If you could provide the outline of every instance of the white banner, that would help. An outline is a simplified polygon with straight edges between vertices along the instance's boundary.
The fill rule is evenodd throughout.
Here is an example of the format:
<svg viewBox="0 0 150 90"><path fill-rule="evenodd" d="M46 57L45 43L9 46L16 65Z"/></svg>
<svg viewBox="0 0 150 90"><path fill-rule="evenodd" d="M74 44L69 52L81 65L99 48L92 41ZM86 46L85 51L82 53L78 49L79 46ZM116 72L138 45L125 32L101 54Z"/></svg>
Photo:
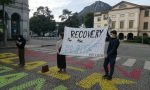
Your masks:
<svg viewBox="0 0 150 90"><path fill-rule="evenodd" d="M60 54L65 55L81 56L96 57L104 57L104 53L105 43L107 32L108 29L106 28L73 28L65 27L64 37L62 47Z"/></svg>

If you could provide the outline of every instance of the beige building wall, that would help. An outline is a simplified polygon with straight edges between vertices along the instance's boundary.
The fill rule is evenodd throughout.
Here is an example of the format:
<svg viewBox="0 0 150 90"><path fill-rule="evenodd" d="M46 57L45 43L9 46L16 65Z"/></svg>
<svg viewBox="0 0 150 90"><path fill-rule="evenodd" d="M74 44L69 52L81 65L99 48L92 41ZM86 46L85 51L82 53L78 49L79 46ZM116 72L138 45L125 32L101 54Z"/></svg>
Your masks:
<svg viewBox="0 0 150 90"><path fill-rule="evenodd" d="M113 11L113 10L109 12L109 17L110 17L112 21L116 21L116 24L114 29L118 31L118 35L120 33L124 33L124 36L127 36L128 33L133 33L134 36L137 36L138 35L139 21L140 9L139 8L135 8L133 9L129 9L119 10ZM129 28L129 22L130 20L134 20L134 24L132 29ZM120 27L120 21L124 21L124 27L122 30Z"/></svg>
<svg viewBox="0 0 150 90"><path fill-rule="evenodd" d="M104 27L108 27L108 23L107 19L108 17L108 13L103 14L103 13L98 12L93 15L95 15L94 18L94 28ZM106 19L104 19L105 16Z"/></svg>
<svg viewBox="0 0 150 90"><path fill-rule="evenodd" d="M147 33L150 37L150 9L148 9L149 11L149 17L145 17L145 10L141 10L140 19L140 24L139 31L139 35L142 36L144 34L142 33ZM144 22L148 22L148 29L146 31L144 28ZM146 8L146 10L147 10L147 9Z"/></svg>
<svg viewBox="0 0 150 90"><path fill-rule="evenodd" d="M118 36L123 38L126 39L132 39L136 36L141 36L144 34L142 33L147 33L150 37L150 6L137 5L137 4L132 3L124 1L123 1L119 3L114 6L112 10L108 12L108 18L109 16L112 22L115 21L115 28L112 28L112 30L117 30L118 34ZM102 27L106 25L107 24L108 26L108 21L106 20L101 19L101 21L97 21L99 17L103 18L103 15L107 14L105 13L106 14L102 14L99 12L100 13L95 13L94 21L94 25L95 29L97 27ZM148 29L146 30L144 30L144 22L148 22ZM145 17L145 10L149 10L149 17ZM124 21L124 27L122 28L120 28L120 22L123 21ZM129 23L131 19L133 22L133 28L131 28L132 24L130 22L130 26Z"/></svg>

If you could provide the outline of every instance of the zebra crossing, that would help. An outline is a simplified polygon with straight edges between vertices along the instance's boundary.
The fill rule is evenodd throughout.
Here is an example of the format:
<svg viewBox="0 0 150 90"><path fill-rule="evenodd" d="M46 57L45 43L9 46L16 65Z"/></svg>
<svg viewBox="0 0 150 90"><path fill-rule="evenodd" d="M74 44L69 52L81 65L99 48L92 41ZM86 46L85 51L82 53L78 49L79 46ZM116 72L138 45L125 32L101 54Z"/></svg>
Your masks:
<svg viewBox="0 0 150 90"><path fill-rule="evenodd" d="M38 48L28 48L29 50L42 52L43 53L52 54L56 54L57 53L55 49L48 48L44 47L40 47Z"/></svg>
<svg viewBox="0 0 150 90"><path fill-rule="evenodd" d="M131 67L136 63L136 59L129 59L124 63L121 65Z"/></svg>
<svg viewBox="0 0 150 90"><path fill-rule="evenodd" d="M144 69L149 70L150 70L150 61L145 61L144 68Z"/></svg>
<svg viewBox="0 0 150 90"><path fill-rule="evenodd" d="M56 54L57 53L55 49L48 48L46 47L40 47L38 48L30 48L30 50L37 51L44 53L51 54ZM138 63L137 59L131 58L127 58L129 59L124 60L121 65L126 67L130 67L130 68L134 66L136 63L137 61ZM104 58L98 57L89 57L75 56L67 56L65 57L72 58L82 60L82 59L86 59L94 61L97 61L104 60ZM150 60L145 60L144 63L143 69L148 70L150 70ZM117 63L119 61L122 60L122 57L117 57L116 60Z"/></svg>

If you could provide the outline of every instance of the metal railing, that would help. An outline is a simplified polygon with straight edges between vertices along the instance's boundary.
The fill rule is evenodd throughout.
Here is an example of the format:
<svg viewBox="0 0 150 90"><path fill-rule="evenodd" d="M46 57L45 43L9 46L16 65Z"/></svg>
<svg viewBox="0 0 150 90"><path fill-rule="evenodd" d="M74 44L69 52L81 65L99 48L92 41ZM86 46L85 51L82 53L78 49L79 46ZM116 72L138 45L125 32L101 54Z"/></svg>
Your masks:
<svg viewBox="0 0 150 90"><path fill-rule="evenodd" d="M30 37L33 39L37 39L46 40L55 39L59 39L59 37Z"/></svg>

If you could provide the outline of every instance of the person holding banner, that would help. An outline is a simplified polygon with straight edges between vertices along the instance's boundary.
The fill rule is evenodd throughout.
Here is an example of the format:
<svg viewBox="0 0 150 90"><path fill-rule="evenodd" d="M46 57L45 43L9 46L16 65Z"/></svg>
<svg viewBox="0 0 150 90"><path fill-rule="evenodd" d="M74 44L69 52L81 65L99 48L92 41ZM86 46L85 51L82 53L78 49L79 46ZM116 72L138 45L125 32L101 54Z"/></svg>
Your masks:
<svg viewBox="0 0 150 90"><path fill-rule="evenodd" d="M23 67L25 64L25 56L24 58L25 49L26 41L22 35L18 35L16 43L17 48L18 47L19 61L19 63L20 61L19 66Z"/></svg>
<svg viewBox="0 0 150 90"><path fill-rule="evenodd" d="M59 72L66 72L66 59L65 55L61 55L60 52L62 47L63 37L64 39L64 35L65 34L61 33L60 34L61 39L57 41L56 50L57 48L57 66L59 69L58 73Z"/></svg>
<svg viewBox="0 0 150 90"><path fill-rule="evenodd" d="M120 43L118 39L117 38L117 31L114 30L110 32L110 37L112 38L110 38L108 47L107 52L107 56L105 58L104 64L105 76L104 74L103 78L108 80L112 80L112 78L114 71L115 64L117 55L117 50L119 46ZM108 70L108 66L110 63L110 71Z"/></svg>

